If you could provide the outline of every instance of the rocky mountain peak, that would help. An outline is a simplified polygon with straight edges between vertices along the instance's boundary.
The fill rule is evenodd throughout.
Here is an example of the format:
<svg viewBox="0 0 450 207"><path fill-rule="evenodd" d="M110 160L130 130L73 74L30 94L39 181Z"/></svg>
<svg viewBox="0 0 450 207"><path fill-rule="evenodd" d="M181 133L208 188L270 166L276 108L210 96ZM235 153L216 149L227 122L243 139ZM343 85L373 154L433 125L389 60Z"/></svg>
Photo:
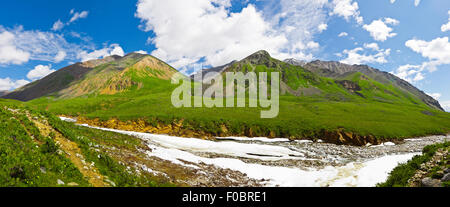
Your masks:
<svg viewBox="0 0 450 207"><path fill-rule="evenodd" d="M5 90L1 90L3 91L0 91L0 97L7 94L9 92Z"/></svg>
<svg viewBox="0 0 450 207"><path fill-rule="evenodd" d="M408 82L390 73L373 68L367 65L350 65L334 61L324 61L316 60L309 63L304 66L306 69L310 71L326 77L335 77L344 76L349 73L360 72L374 80L384 84L391 84L398 87L403 90L411 93L421 100L429 106L436 109L443 111L443 109L439 103L439 102L434 99Z"/></svg>
<svg viewBox="0 0 450 207"><path fill-rule="evenodd" d="M283 62L293 65L298 66L303 66L307 64L305 61L299 60L292 58L288 58L290 59L285 59Z"/></svg>
<svg viewBox="0 0 450 207"><path fill-rule="evenodd" d="M102 58L104 59L97 59L85 61L80 63L82 67L90 68L94 68L100 65L117 60L123 57L116 55L111 55L113 56L109 56Z"/></svg>
<svg viewBox="0 0 450 207"><path fill-rule="evenodd" d="M251 64L260 65L265 65L269 67L274 64L271 63L273 62L271 57L269 53L268 52L264 50L259 50L261 51L256 52L242 60L241 62L247 62Z"/></svg>

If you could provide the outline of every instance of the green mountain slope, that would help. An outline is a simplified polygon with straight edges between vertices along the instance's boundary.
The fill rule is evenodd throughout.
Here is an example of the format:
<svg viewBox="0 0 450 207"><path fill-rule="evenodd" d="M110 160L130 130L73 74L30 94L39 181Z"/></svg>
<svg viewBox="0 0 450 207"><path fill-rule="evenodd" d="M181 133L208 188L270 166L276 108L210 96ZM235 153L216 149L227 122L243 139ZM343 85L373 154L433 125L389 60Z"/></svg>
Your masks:
<svg viewBox="0 0 450 207"><path fill-rule="evenodd" d="M308 64L304 67L298 65L294 65L271 58L269 54L265 51L260 51L228 67L224 72L247 72L251 71L260 72L280 72L282 81L281 86L282 94L290 94L296 96L305 96L320 97L332 101L369 101L391 103L411 104L431 107L442 111L442 109L438 102L416 88L407 90L392 81L382 78L381 74L385 74L375 69L370 69L366 66L360 68L366 68L367 70L355 68L351 66L340 63L335 67L330 68L344 68L343 71L328 69L318 63L318 61ZM389 73L388 77L392 76Z"/></svg>
<svg viewBox="0 0 450 207"><path fill-rule="evenodd" d="M329 61L321 61L317 60L304 65L304 68L317 74L324 77L337 78L344 77L348 77L357 72L361 73L365 75L371 79L383 85L391 87L398 91L400 90L402 94L408 94L405 96L411 96L419 100L429 106L436 109L443 111L443 109L437 101L422 91L418 89L406 81L395 76L395 75L370 67L366 65L349 65L337 62ZM390 91L386 93L393 92Z"/></svg>
<svg viewBox="0 0 450 207"><path fill-rule="evenodd" d="M177 70L152 56L135 53L131 53L123 57L117 56L112 56L102 59L89 61L72 65L57 71L40 80L31 83L23 87L19 88L1 98L10 99L14 99L24 101L28 101L45 96L60 99L65 99L83 96L85 97L94 95L111 94L119 93L135 87L140 88L144 87L144 82L150 79L169 80L172 75L178 72Z"/></svg>
<svg viewBox="0 0 450 207"><path fill-rule="evenodd" d="M228 66L221 72L234 71L280 71L282 79L281 88L283 94L280 98L280 108L278 117L271 119L260 119L261 108L174 108L171 102L171 93L178 86L171 84L167 77L177 71L163 63L158 61L153 64L146 64L136 67L140 63L144 63L142 59L130 61L114 73L116 64L121 64L114 62L99 65L81 79L71 84L67 89L60 91L61 96L47 96L25 103L31 107L61 114L78 117L80 122L105 127L154 133L160 133L180 136L210 138L217 136L248 136L285 137L293 139L320 139L334 143L363 145L369 142L375 144L383 141L435 134L444 134L450 132L450 115L429 105L414 94L388 83L382 83L361 72L352 72L334 76L324 76L307 69L274 59L267 52L261 51ZM100 80L96 77L107 77Z"/></svg>

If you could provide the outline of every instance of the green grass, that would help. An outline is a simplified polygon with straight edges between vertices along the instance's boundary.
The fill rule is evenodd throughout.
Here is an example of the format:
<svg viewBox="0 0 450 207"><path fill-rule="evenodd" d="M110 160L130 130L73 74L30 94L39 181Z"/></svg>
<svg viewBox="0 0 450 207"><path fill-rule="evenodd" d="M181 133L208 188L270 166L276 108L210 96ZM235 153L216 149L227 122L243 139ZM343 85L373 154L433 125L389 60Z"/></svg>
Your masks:
<svg viewBox="0 0 450 207"><path fill-rule="evenodd" d="M52 134L48 137L43 137L38 129L34 124L25 114L26 112L30 113L32 117L45 118L52 127L64 135L64 137L74 142L79 146L86 161L90 163L95 163L95 166L103 176L107 176L109 180L113 181L117 187L127 187L134 186L145 187L172 186L172 184L160 180L147 173L143 173L137 174L135 169L131 166L127 166L112 158L102 147L112 148L113 147L119 150L137 151L137 147L144 147L142 141L134 137L99 130L76 126L72 123L66 123L48 112L42 112L21 106L20 102L12 101L0 101L0 108L0 160L0 187L12 186L17 187L49 187L62 186L57 183L57 180L61 180L66 183L75 182L81 187L90 185L78 169L64 154L55 142ZM11 111L8 109L18 110L18 112ZM98 145L100 148L93 147Z"/></svg>
<svg viewBox="0 0 450 207"><path fill-rule="evenodd" d="M376 185L379 187L407 187L409 179L415 175L416 171L420 169L420 165L429 161L434 155L438 149L443 148L450 148L450 142L447 142L428 146L423 149L423 155L413 157L411 160L404 164L401 164L394 169L390 174L386 182ZM450 186L448 182L443 185ZM432 178L433 172L430 173ZM448 165L447 163L447 167L449 167Z"/></svg>
<svg viewBox="0 0 450 207"><path fill-rule="evenodd" d="M57 186L57 178L66 182L75 182L82 186L89 186L87 181L83 177L79 170L64 156L57 153L57 148L54 143L50 138L42 137L39 133L38 129L29 121L25 122L24 120L29 120L23 115L14 115L9 111L1 107L0 110L0 141L0 186L6 187L10 186L19 187L27 187L25 186L36 187ZM31 136L38 140L45 141L44 145L40 147L33 140Z"/></svg>
<svg viewBox="0 0 450 207"><path fill-rule="evenodd" d="M144 119L149 123L171 123L176 120L184 120L183 128L219 135L222 125L226 125L233 135L245 135L250 129L255 136L267 136L274 133L278 137L307 138L319 138L324 131L331 131L342 130L355 133L363 136L372 135L380 139L391 139L450 133L450 114L445 112L432 109L411 94L388 84L382 84L359 73L355 73L337 79L354 81L363 89L358 94L350 92L331 78L325 78L308 71L301 67L288 64L269 57L264 57L259 64L251 64L251 61L243 60L231 66L227 71L244 72L252 71L261 72L269 72L280 71L282 80L293 90L313 87L321 91L315 95L297 97L288 94L280 96L280 112L277 118L269 119L260 119L261 108L176 108L171 105L171 92L178 86L172 85L169 81L148 77L141 77L135 70L131 70L126 74L134 83L141 83L128 88L123 92L113 95L100 95L94 92L79 98L62 99L54 97L44 97L22 104L41 110L47 110L52 113L60 115L81 116L106 120L113 118L117 118L123 121L140 119ZM113 74L116 63L109 63L97 67L87 78L97 79L96 71L104 75ZM147 68L150 74L154 72L151 68ZM119 63L127 65L131 63Z"/></svg>
<svg viewBox="0 0 450 207"><path fill-rule="evenodd" d="M291 95L280 96L280 112L277 118L271 119L260 119L260 111L268 109L256 108L174 108L171 103L170 93L176 86L166 81L154 79L146 79L142 90L132 90L116 95L94 95L87 98L78 98L58 100L50 98L41 98L25 104L38 109L47 110L55 114L61 114L75 116L80 115L89 118L99 118L104 121L114 117L124 121L142 118L151 123L158 121L165 123L172 123L172 121L184 119L184 127L190 129L204 131L215 134L220 131L220 126L224 124L235 133L239 134L251 128L260 132L255 135L266 136L272 131L279 137L312 138L324 130L330 131L339 129L364 135L374 135L380 139L389 138L403 138L446 133L450 131L450 117L448 113L432 109L424 105L404 102L397 102L393 103L360 98L355 95L342 95L345 89L330 85L329 93L315 96L296 97ZM347 101L330 99L330 93L349 97ZM429 112L433 115L426 115L425 111Z"/></svg>

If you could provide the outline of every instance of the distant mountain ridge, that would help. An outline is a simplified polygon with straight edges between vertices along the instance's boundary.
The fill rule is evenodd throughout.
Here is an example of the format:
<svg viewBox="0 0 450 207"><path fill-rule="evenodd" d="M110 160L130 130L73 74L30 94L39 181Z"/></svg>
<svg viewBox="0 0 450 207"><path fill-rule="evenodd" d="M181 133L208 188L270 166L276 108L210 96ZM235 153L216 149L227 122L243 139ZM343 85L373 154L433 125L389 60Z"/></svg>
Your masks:
<svg viewBox="0 0 450 207"><path fill-rule="evenodd" d="M283 61L292 65L301 66L303 66L307 64L307 62L299 60L292 58L288 58L290 59L286 59Z"/></svg>
<svg viewBox="0 0 450 207"><path fill-rule="evenodd" d="M345 89L352 95L356 95L365 99L369 99L386 102L389 102L401 100L415 104L422 102L426 105L437 110L444 111L439 102L425 93L404 80L399 78L392 74L364 65L350 65L332 61L323 61L317 60L308 63L291 58L282 61L272 58L267 51L261 50L247 57L240 61L234 61L225 65L209 69L202 70L203 75L209 71L220 72L218 73L232 72L267 71L277 71L281 72L281 90L282 94L286 93L297 96L312 96L317 95L328 96L332 99L336 99L346 100L348 95L336 88L336 84ZM326 78L334 79L334 83L330 83ZM359 85L369 85L364 88Z"/></svg>
<svg viewBox="0 0 450 207"><path fill-rule="evenodd" d="M0 91L0 97L7 94L9 92L7 91Z"/></svg>
<svg viewBox="0 0 450 207"><path fill-rule="evenodd" d="M52 96L64 98L69 98L93 94L113 94L119 92L135 85L142 84L132 79L141 76L152 77L160 79L168 79L173 74L179 72L167 64L152 56L138 53L131 53L122 57L115 55L96 60L91 60L74 64L63 68L39 80L33 82L15 90L1 97L7 99L14 99L22 101L27 101L46 96Z"/></svg>
<svg viewBox="0 0 450 207"><path fill-rule="evenodd" d="M292 59L282 61L272 58L267 51L261 50L250 55L242 60L230 62L229 64L199 71L204 74L211 71L219 73L232 72L247 72L251 71L262 72L273 72L277 71L281 73L281 93L297 96L319 96L331 100L345 101L361 99L394 103L404 103L423 104L435 109L444 110L437 101L416 87L392 74L364 65L349 65L337 62L316 60L308 63ZM150 79L167 80L179 71L153 56L136 53L131 53L124 56L111 56L96 60L92 60L71 65L61 69L39 80L26 85L0 97L14 100L27 101L46 96L52 96L58 98L70 98L100 94L114 94L123 92L132 88L140 90L144 84L151 85L155 83L146 81Z"/></svg>
<svg viewBox="0 0 450 207"><path fill-rule="evenodd" d="M392 84L397 87L415 95L425 103L430 106L439 110L444 111L442 107L439 102L424 92L420 90L408 82L390 73L382 71L378 69L365 65L352 65L344 64L339 62L331 61L323 61L317 60L308 63L304 65L304 68L315 73L325 77L332 77L334 78L351 74L351 73L360 72L377 81L384 84Z"/></svg>

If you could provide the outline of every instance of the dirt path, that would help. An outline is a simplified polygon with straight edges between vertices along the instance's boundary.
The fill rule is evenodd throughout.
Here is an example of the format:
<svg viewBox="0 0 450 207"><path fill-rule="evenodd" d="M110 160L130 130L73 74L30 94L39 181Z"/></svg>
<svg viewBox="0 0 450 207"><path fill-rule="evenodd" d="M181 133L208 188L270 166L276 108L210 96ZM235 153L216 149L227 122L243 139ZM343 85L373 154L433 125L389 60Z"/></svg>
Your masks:
<svg viewBox="0 0 450 207"><path fill-rule="evenodd" d="M98 169L93 165L87 162L82 154L82 151L76 143L65 138L61 133L56 130L49 124L47 120L41 119L37 117L33 117L27 112L27 117L32 120L43 136L48 137L52 132L54 135L54 140L65 153L66 155L79 170L88 180L90 184L91 184L95 187L106 187L110 186L108 183L104 182L104 177L100 174Z"/></svg>

